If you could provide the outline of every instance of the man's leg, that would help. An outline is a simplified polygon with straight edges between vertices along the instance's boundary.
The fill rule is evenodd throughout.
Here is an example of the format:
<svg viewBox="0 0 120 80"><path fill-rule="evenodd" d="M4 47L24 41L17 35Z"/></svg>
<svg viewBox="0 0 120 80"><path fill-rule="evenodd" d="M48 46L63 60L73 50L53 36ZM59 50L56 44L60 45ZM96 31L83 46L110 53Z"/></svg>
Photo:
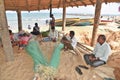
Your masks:
<svg viewBox="0 0 120 80"><path fill-rule="evenodd" d="M96 60L98 61L94 61L91 65L91 66L96 67L100 66L104 64L105 64L105 62L101 60Z"/></svg>
<svg viewBox="0 0 120 80"><path fill-rule="evenodd" d="M84 59L86 63L86 64L90 64L91 66L92 63L89 58L91 56L93 56L93 54L86 54L84 55Z"/></svg>

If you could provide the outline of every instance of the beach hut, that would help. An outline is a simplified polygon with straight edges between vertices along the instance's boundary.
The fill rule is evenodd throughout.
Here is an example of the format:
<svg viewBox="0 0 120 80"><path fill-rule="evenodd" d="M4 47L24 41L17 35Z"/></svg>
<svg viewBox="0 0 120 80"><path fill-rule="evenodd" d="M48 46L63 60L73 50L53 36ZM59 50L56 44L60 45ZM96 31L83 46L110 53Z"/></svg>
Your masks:
<svg viewBox="0 0 120 80"><path fill-rule="evenodd" d="M0 0L0 11L1 9L0 14L0 31L2 32L2 36L3 46L8 62L9 60L13 60L13 53L11 43L9 37L7 21L5 13L6 10L17 11L18 19L18 26L19 24L18 29L21 30L22 30L21 12L22 11L30 11L41 10L50 9L50 13L52 13L52 8L63 8L63 25L62 30L64 30L66 19L66 7L70 7L71 5L71 7L76 6L76 7L81 6L94 5L92 6L96 5L95 13L94 24L93 32L92 36L92 41L91 45L94 46L95 40L96 40L97 30L99 22L100 13L101 9L101 5L102 3L106 3L106 4L111 2L115 2L119 3L120 1L120 0Z"/></svg>
<svg viewBox="0 0 120 80"><path fill-rule="evenodd" d="M93 44L94 42L96 37L98 25L99 24L99 20L101 5L104 1L107 5L107 3L112 2L119 2L119 0L0 0L0 31L2 35L3 47L5 52L6 58L9 62L7 63L9 66L5 66L7 65L5 63L4 66L0 66L0 71L2 74L2 75L0 74L0 78L7 74L3 74L4 71L6 70L8 74L7 79L2 78L1 80L9 80L9 74L12 77L11 80L30 80L33 78L27 79L29 78L24 78L25 74L24 74L25 72L30 73L33 71L31 70L26 71L24 70L25 69L21 70L21 67L18 67L22 65L24 68L26 65L26 69L27 69L29 65L28 65L23 62L27 62L27 60L23 61L21 56L19 59L20 61L15 60L15 63L19 63L19 65L16 65L12 68L6 69L11 66L9 65L11 64L12 65L14 61L11 62L12 61L10 60L14 60L12 48L11 43L9 37L6 17L5 12L6 10L10 10L17 11L18 14L19 30L22 29L21 22L21 11L29 11L38 10L49 9L51 10L50 13L52 13L52 7L53 8L58 8L62 7L63 9L63 22L64 20L63 26L63 30L64 30L66 18L65 17L66 11L66 7L71 6L71 7L76 6L80 6L95 5L96 3L96 8L94 21L93 36ZM64 57L61 62L67 62L64 64L61 64L60 67L64 70L60 70L59 73L59 74L63 74L64 71L67 76L68 74L67 79L64 79L65 76L63 75L60 76L63 77L58 80L89 80L100 80L94 75L101 76L102 78L102 80L105 76L110 77L108 76L114 77L113 75L109 75L109 74L113 72L113 69L106 66L102 66L102 68L90 69L86 72L88 73L81 76L77 75L81 78L73 79L76 78L75 71L75 70L69 70L72 68L70 68L72 65L73 68L71 69L74 69L75 65L73 66L73 63L77 62L77 64L80 64L81 58L79 58L79 62L77 56L73 57L73 55L71 54L69 55L64 52L62 53L66 55L61 56ZM84 46L80 46L79 49L86 49L81 51L85 51L85 52L85 54L87 50L85 46L85 48L80 48ZM23 73L21 75L17 74L18 69L18 71ZM101 73L99 72L104 73L99 75L94 73L99 73ZM11 74L10 71L15 72L14 74ZM66 65L65 66L64 69L62 65ZM20 77L16 77L15 74L19 76ZM118 55L115 56L116 60ZM45 47L47 46L45 45L41 45ZM75 75L71 75L72 72ZM27 76L30 77L34 75L32 75ZM32 63L29 61L28 61L29 62L28 64ZM106 75L104 74L109 73L108 75ZM17 67L17 70L14 68ZM68 61L70 61L70 65L69 63ZM69 64L69 66L67 65L66 64ZM50 48L49 48L50 50L52 49ZM117 64L119 62L118 60ZM117 71L119 72L118 69ZM86 71L85 69L84 71ZM119 80L119 78L117 79ZM118 65L119 67L119 64ZM71 78L72 76L72 79ZM92 79L91 78L92 76Z"/></svg>

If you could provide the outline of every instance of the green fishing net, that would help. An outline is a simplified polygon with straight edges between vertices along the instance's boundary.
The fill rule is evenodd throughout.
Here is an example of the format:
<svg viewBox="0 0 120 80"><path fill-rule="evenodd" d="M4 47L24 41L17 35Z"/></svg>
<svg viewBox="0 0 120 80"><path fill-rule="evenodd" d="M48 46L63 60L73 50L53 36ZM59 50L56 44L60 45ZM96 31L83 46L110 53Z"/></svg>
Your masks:
<svg viewBox="0 0 120 80"><path fill-rule="evenodd" d="M56 69L58 68L60 60L60 52L61 50L64 46L62 43L56 44L54 48L54 51L53 51L51 59L49 63L48 62L44 55L43 55L42 51L39 46L39 43L36 41L33 41L29 42L29 43L26 47L26 49L27 53L31 56L34 62L34 71L39 73L40 75L44 75L48 76L49 75L53 75L54 74Z"/></svg>

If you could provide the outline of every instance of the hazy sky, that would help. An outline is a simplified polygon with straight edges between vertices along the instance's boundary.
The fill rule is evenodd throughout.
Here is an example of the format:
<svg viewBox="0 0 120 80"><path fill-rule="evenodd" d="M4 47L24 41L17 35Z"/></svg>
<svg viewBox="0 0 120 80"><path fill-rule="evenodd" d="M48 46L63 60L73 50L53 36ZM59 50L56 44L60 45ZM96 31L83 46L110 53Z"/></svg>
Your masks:
<svg viewBox="0 0 120 80"><path fill-rule="evenodd" d="M106 4L102 4L101 14L115 14L120 15L119 6L120 8L120 3L110 3ZM89 14L94 14L95 10L95 6L94 6L90 5L92 6L88 6L84 7L86 6L73 7L69 7L66 9L66 13L82 13L86 14L91 13ZM61 7L60 9L56 8L57 9L53 9L53 13L62 13L63 11L63 10ZM48 14L49 10L41 10L39 11L35 11L37 12L41 12L39 13L45 12L46 13L47 12Z"/></svg>
<svg viewBox="0 0 120 80"><path fill-rule="evenodd" d="M120 3L110 3L106 4L102 4L101 14L120 14L119 10L117 9L120 7ZM84 14L90 13L94 14L95 10L95 6L90 5L92 6L86 6L88 7L83 6L75 7L71 8L73 7L68 7L66 10L67 13L86 13ZM60 12L62 13L63 9L59 8L61 9L53 9L53 13ZM48 10L43 10L45 11L41 10L40 12L48 12Z"/></svg>

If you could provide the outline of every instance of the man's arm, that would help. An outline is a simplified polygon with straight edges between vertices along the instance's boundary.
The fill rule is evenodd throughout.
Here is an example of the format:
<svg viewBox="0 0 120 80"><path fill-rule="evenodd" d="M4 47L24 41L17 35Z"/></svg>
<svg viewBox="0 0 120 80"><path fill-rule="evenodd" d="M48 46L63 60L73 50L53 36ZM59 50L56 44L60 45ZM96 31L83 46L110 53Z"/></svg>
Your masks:
<svg viewBox="0 0 120 80"><path fill-rule="evenodd" d="M72 43L72 41L70 40L65 40L62 42L67 43Z"/></svg>
<svg viewBox="0 0 120 80"><path fill-rule="evenodd" d="M93 51L94 56L95 55L99 44L98 42L95 46L94 50Z"/></svg>

